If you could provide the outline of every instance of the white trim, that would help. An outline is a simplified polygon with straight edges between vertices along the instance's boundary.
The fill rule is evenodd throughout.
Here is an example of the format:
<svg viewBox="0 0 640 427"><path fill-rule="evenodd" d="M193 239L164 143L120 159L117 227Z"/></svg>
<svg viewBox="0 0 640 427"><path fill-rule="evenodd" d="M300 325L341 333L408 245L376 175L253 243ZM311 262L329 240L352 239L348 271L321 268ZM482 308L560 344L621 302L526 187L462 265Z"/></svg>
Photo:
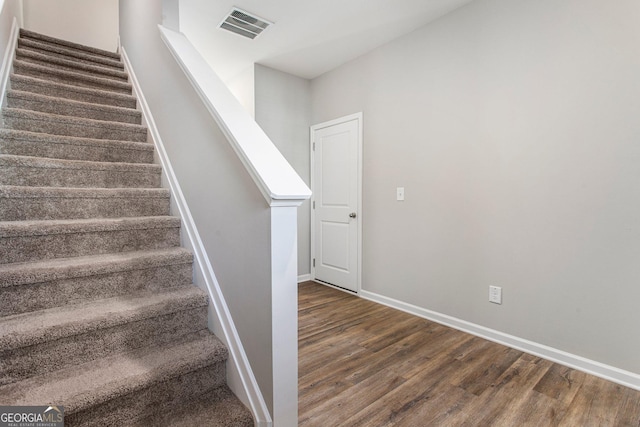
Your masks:
<svg viewBox="0 0 640 427"><path fill-rule="evenodd" d="M268 427L272 425L271 417L254 375L225 301L208 256L200 237L193 219L172 167L153 117L132 67L124 47L120 46L120 52L131 82L150 135L155 147L165 177L182 222L182 230L186 235L188 244L194 255L194 269L198 269L210 298L216 323L222 331L222 336L217 336L228 346L230 359L227 364L227 379L230 387L250 409L254 416L258 426ZM239 384L235 383L234 379L239 380Z"/></svg>
<svg viewBox="0 0 640 427"><path fill-rule="evenodd" d="M538 343L504 333L453 317L400 301L368 291L361 290L360 297L409 313L500 344L585 372L636 390L640 390L640 375L576 355Z"/></svg>
<svg viewBox="0 0 640 427"><path fill-rule="evenodd" d="M161 37L207 108L270 206L298 206L311 197L311 191L260 127L215 73L204 59L184 35L159 25Z"/></svg>
<svg viewBox="0 0 640 427"><path fill-rule="evenodd" d="M6 91L9 86L9 82L13 60L15 56L15 51L19 34L19 25L16 18L14 17L12 22L12 26L10 34L9 42L6 47L0 71L0 106L4 107Z"/></svg>
<svg viewBox="0 0 640 427"><path fill-rule="evenodd" d="M336 125L354 120L358 120L358 165L357 214L359 219L357 225L358 229L357 231L358 237L357 248L358 252L357 259L357 287L356 294L359 294L361 290L362 277L363 223L362 191L363 181L363 112L359 112L315 125L310 126L309 146L310 158L310 186L312 190L312 194L315 194L315 184L314 180L315 172L315 151L313 148L314 140L313 135L316 130ZM310 256L311 280L315 280L315 268L312 261L315 257L315 211L312 204L310 210L310 243L311 247Z"/></svg>
<svg viewBox="0 0 640 427"><path fill-rule="evenodd" d="M302 274L304 275L299 275L297 280L299 284L300 283L313 280L311 274Z"/></svg>

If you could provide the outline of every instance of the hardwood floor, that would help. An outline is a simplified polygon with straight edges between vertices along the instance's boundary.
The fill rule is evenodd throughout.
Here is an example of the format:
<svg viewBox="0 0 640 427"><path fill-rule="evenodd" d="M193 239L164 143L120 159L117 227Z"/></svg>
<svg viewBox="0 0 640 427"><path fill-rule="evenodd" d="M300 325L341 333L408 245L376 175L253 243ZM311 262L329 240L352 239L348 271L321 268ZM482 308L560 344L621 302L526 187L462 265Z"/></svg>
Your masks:
<svg viewBox="0 0 640 427"><path fill-rule="evenodd" d="M507 347L311 282L300 284L299 299L299 425L328 427L339 426L401 426L411 427L434 426L640 426L640 392L601 379Z"/></svg>

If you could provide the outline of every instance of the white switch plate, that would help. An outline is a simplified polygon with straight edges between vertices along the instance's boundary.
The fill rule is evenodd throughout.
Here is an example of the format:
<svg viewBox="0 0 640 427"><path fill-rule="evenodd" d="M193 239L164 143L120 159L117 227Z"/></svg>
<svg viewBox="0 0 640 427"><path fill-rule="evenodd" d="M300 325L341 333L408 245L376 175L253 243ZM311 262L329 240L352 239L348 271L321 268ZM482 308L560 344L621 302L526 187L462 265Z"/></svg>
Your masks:
<svg viewBox="0 0 640 427"><path fill-rule="evenodd" d="M489 301L493 303L500 304L502 303L502 288L497 286L490 286L489 289Z"/></svg>
<svg viewBox="0 0 640 427"><path fill-rule="evenodd" d="M405 192L404 187L397 187L397 201L404 201L405 196Z"/></svg>

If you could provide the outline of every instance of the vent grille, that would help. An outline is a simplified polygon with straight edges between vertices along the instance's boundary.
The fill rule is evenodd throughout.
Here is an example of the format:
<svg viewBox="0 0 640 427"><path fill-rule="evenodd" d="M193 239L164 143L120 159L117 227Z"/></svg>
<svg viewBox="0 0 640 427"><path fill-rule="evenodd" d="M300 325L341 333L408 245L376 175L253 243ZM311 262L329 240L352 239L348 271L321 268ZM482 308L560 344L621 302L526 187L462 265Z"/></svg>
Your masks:
<svg viewBox="0 0 640 427"><path fill-rule="evenodd" d="M237 8L233 8L218 27L245 37L253 39L259 35L273 23Z"/></svg>

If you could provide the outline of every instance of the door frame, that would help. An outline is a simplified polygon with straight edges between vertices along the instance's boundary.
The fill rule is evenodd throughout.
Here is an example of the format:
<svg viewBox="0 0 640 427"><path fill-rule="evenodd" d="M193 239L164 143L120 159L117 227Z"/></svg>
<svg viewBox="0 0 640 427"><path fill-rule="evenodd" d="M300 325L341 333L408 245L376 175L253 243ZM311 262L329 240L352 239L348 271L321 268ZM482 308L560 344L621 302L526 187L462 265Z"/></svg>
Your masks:
<svg viewBox="0 0 640 427"><path fill-rule="evenodd" d="M315 175L315 167L314 132L319 129L336 125L351 121L356 120L358 124L357 159L357 174L358 178L357 187L357 267L357 287L356 294L360 294L362 277L362 239L363 220L362 197L363 165L363 113L359 112L332 120L313 125L310 128L309 146L310 158L310 184L312 192L310 211L311 212L310 225L310 241L311 249L310 254L311 280L330 286L330 284L315 279L315 266L313 262L316 250L315 243L316 238L315 233L315 211L314 207L316 190ZM352 292L339 287L333 286L331 287L350 293Z"/></svg>

